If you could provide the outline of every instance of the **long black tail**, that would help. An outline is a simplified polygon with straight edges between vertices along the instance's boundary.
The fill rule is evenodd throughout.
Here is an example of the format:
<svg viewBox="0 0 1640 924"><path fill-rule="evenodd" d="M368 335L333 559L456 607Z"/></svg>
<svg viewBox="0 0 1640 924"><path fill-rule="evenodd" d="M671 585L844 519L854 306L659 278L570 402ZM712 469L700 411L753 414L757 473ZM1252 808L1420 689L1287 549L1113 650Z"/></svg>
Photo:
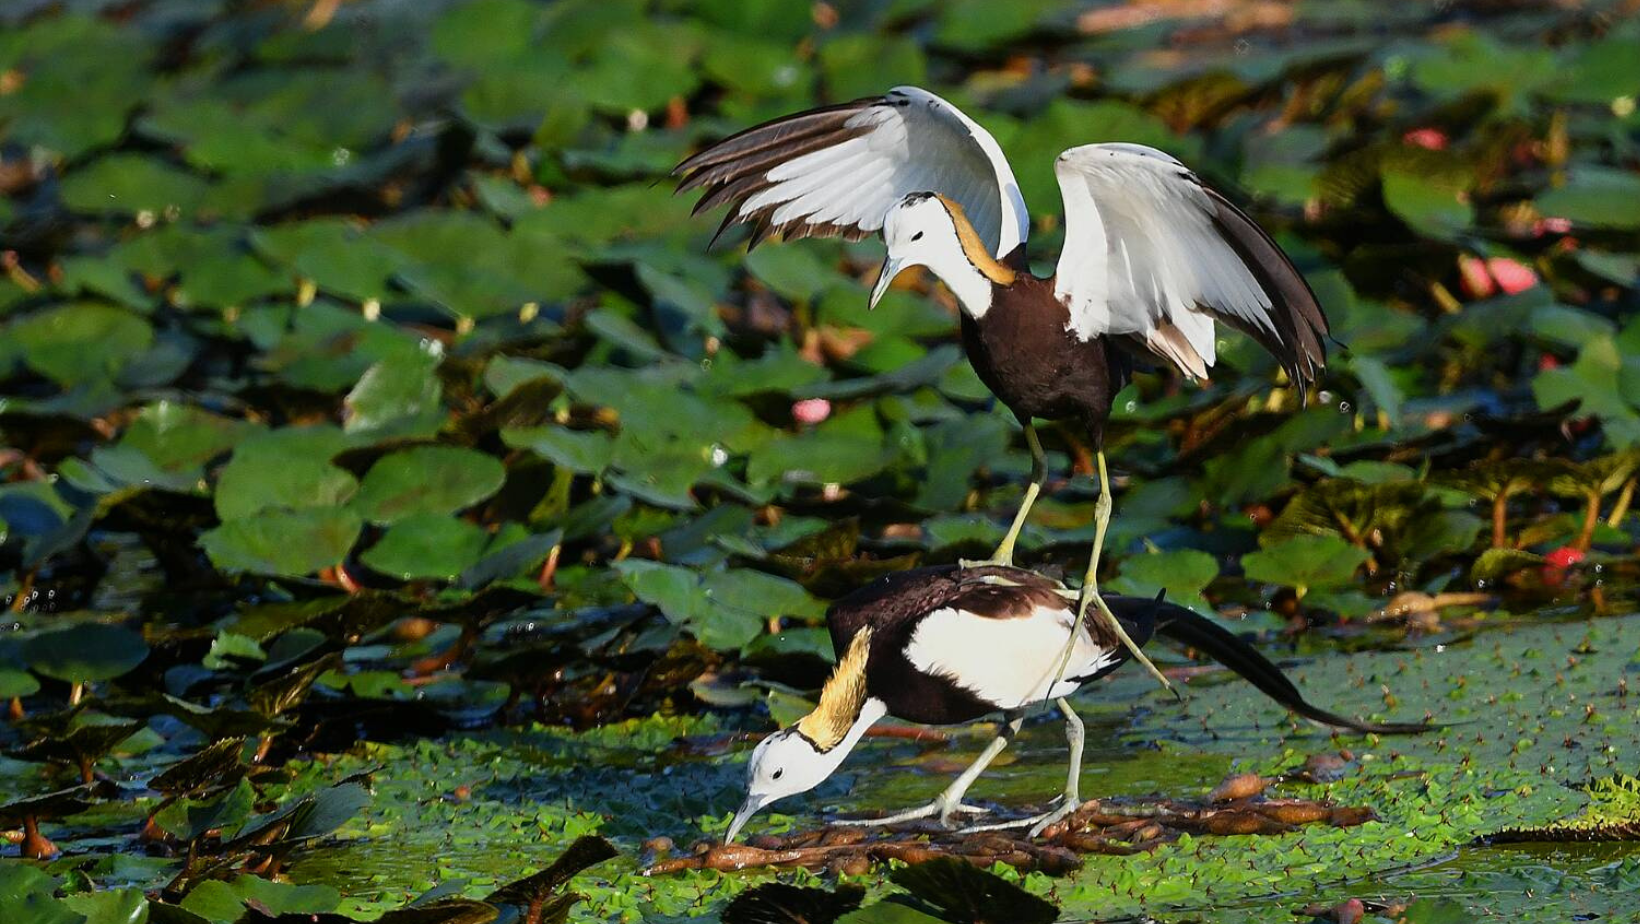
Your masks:
<svg viewBox="0 0 1640 924"><path fill-rule="evenodd" d="M1156 635L1199 650L1247 680L1272 699L1298 714L1323 725L1379 734L1415 734L1442 727L1432 723L1373 723L1338 715L1309 703L1281 670L1256 649L1226 629L1186 608L1160 600L1148 601L1149 607L1116 607L1114 598L1107 598L1120 618L1125 622L1131 613L1141 625L1152 620L1151 630Z"/></svg>

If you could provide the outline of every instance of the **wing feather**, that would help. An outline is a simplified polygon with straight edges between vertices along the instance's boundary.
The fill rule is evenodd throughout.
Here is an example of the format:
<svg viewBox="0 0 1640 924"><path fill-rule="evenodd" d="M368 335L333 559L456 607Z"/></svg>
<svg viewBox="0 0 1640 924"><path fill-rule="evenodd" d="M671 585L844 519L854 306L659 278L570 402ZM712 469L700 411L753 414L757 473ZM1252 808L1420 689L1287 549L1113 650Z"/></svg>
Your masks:
<svg viewBox="0 0 1640 924"><path fill-rule="evenodd" d="M1025 242L1029 217L1011 169L993 137L950 103L917 87L898 87L884 95L799 113L744 130L693 155L675 168L679 191L705 190L695 212L728 204L729 212L719 233L737 222L752 225L752 246L776 232L789 240L807 236L839 236L857 240L880 229L891 206L909 192L938 192L961 204L982 240L1000 259Z"/></svg>
<svg viewBox="0 0 1640 924"><path fill-rule="evenodd" d="M1251 336L1274 355L1301 389L1313 382L1325 362L1326 318L1308 284L1272 239L1247 216L1173 158L1155 149L1133 144L1101 144L1073 148L1060 155L1055 168L1065 205L1066 239L1056 275L1055 292L1069 307L1071 328L1084 339L1107 335L1131 335L1193 375L1215 362L1214 320L1222 321Z"/></svg>

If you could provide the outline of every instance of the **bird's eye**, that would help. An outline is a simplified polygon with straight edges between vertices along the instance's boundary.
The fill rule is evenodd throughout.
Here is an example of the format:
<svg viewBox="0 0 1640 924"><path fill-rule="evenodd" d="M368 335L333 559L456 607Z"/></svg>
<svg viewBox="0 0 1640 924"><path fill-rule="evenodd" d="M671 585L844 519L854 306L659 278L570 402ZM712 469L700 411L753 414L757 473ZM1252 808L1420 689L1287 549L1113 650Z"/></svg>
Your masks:
<svg viewBox="0 0 1640 924"><path fill-rule="evenodd" d="M782 767L781 769L777 769L772 773L771 778L775 780L779 780L783 775L784 771Z"/></svg>
<svg viewBox="0 0 1640 924"><path fill-rule="evenodd" d="M919 240L924 236L924 232L918 231L911 237L911 241L915 242Z"/></svg>

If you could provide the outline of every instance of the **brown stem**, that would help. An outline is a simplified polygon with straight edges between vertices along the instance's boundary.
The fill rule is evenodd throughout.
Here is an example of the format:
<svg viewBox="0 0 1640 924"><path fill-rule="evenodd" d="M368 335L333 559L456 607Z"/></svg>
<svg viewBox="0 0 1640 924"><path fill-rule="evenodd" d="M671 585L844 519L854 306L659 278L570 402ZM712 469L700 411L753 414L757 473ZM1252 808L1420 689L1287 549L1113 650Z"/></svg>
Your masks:
<svg viewBox="0 0 1640 924"><path fill-rule="evenodd" d="M411 665L411 671L416 674L425 675L445 669L465 655L472 642L476 640L478 631L475 626L468 624L462 626L461 632L457 640L444 651L439 654L418 660Z"/></svg>
<svg viewBox="0 0 1640 924"><path fill-rule="evenodd" d="M553 589L553 585L562 550L562 544L557 544L552 547L545 561L537 579L538 586L544 591L549 591Z"/></svg>
<svg viewBox="0 0 1640 924"><path fill-rule="evenodd" d="M253 756L253 763L259 764L264 761L271 747L273 736L269 734L265 734L259 737L257 749Z"/></svg>
<svg viewBox="0 0 1640 924"><path fill-rule="evenodd" d="M82 682L76 681L71 683L69 694L68 703L71 707L79 705L84 695L86 685Z"/></svg>
<svg viewBox="0 0 1640 924"><path fill-rule="evenodd" d="M27 859L42 860L49 859L58 853L57 846L39 833L37 817L27 815L24 819L24 827L25 835L21 846L22 856Z"/></svg>
<svg viewBox="0 0 1640 924"><path fill-rule="evenodd" d="M17 591L13 598L9 608L11 612L22 612L31 598L36 574L34 569L24 574Z"/></svg>
<svg viewBox="0 0 1640 924"><path fill-rule="evenodd" d="M523 917L523 924L541 924L542 913L545 900L545 895L538 895L532 898Z"/></svg>
<svg viewBox="0 0 1640 924"><path fill-rule="evenodd" d="M1576 549L1586 552L1592 544L1593 534L1598 524L1599 519L1600 495L1598 489L1593 489L1588 492L1582 527L1574 544Z"/></svg>
<svg viewBox="0 0 1640 924"><path fill-rule="evenodd" d="M22 703L21 697L13 697L10 701L8 716L12 722L20 722L26 718L26 712Z"/></svg>
<svg viewBox="0 0 1640 924"><path fill-rule="evenodd" d="M83 784L89 785L94 782L94 761L88 756L83 756L79 758L78 764Z"/></svg>
<svg viewBox="0 0 1640 924"><path fill-rule="evenodd" d="M1507 505L1509 497L1509 492L1505 490L1499 492L1493 501L1492 512L1492 548L1504 548L1508 546L1507 535Z"/></svg>

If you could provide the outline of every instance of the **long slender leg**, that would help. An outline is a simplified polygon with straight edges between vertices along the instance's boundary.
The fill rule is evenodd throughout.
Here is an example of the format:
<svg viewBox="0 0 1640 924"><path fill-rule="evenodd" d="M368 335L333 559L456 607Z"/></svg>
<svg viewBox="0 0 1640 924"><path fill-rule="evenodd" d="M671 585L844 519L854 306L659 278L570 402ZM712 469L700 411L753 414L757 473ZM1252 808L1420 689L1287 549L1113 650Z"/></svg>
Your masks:
<svg viewBox="0 0 1640 924"><path fill-rule="evenodd" d="M1069 754L1069 762L1066 786L1059 799L1060 805L1050 812L1020 819L965 828L964 832L978 832L1030 826L1029 836L1034 838L1049 825L1068 816L1080 806L1079 787L1085 738L1085 726L1069 702L1063 698L1056 698L1055 703L1066 719L1066 732Z"/></svg>
<svg viewBox="0 0 1640 924"><path fill-rule="evenodd" d="M1178 695L1170 683L1130 637L1103 599L1098 590L1098 569L1112 508L1111 491L1104 453L1099 449L1096 456L1101 489L1095 512L1095 537L1088 567L1080 594L1077 617L1067 641L1055 679L1056 684L1063 678L1071 657L1072 651L1090 604L1095 607L1137 662L1143 666L1166 688Z"/></svg>
<svg viewBox="0 0 1640 924"><path fill-rule="evenodd" d="M1046 480L1046 458L1037 433L1029 417L1021 420L1027 444L1032 456L1031 480L1026 490L1025 496L1004 539L989 559L976 562L966 561L962 563L966 567L972 567L993 565L1011 567L1017 541L1031 509L1038 497Z"/></svg>
<svg viewBox="0 0 1640 924"><path fill-rule="evenodd" d="M931 802L923 806L882 818L840 820L834 823L839 825L872 826L891 825L933 816L943 825L949 827L952 815L959 812L979 813L985 810L962 804L962 797L996 757L1003 751L1022 726L1023 716L1013 715L1006 720L1004 727L972 763Z"/></svg>

